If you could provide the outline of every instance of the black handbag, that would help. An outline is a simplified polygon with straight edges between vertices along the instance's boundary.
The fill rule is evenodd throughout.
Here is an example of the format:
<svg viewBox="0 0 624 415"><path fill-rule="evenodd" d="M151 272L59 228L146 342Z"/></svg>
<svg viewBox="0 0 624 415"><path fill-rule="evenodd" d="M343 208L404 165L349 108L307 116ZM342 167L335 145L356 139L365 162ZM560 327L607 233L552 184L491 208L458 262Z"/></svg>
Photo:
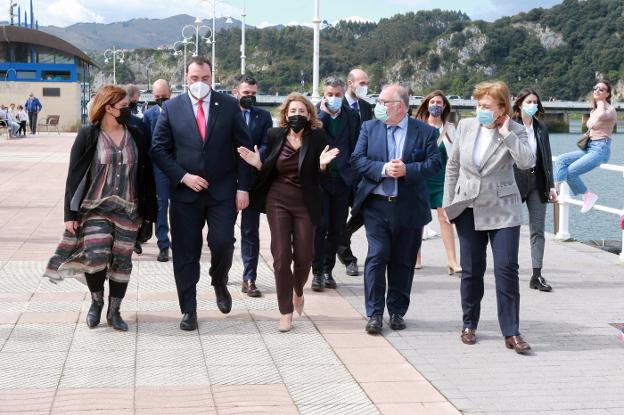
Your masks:
<svg viewBox="0 0 624 415"><path fill-rule="evenodd" d="M141 243L145 243L151 239L153 235L153 222L149 221L143 221L139 229L137 237L137 241Z"/></svg>

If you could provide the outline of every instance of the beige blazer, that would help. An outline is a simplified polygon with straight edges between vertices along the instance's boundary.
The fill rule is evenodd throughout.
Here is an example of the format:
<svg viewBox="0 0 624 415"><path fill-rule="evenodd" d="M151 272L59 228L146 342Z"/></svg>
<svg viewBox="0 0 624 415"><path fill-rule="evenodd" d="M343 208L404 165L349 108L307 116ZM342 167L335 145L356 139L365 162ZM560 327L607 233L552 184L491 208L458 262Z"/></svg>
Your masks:
<svg viewBox="0 0 624 415"><path fill-rule="evenodd" d="M449 220L456 219L466 208L473 207L475 230L491 230L522 225L521 198L515 180L513 167L515 163L520 169L529 169L535 162L535 157L531 150L524 126L512 121L509 125L509 134L504 138L496 131L492 142L484 154L480 168L474 164L473 155L476 140L480 126L475 117L460 120L457 126L452 153L447 161L443 205Z"/></svg>

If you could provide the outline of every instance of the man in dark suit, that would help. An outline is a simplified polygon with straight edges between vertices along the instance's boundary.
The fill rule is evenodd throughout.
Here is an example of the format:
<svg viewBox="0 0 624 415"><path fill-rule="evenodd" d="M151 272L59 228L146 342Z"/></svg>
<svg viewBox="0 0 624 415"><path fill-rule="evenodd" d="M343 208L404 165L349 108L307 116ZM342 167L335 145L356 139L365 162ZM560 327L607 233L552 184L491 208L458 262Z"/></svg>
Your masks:
<svg viewBox="0 0 624 415"><path fill-rule="evenodd" d="M208 244L211 254L210 273L218 307L223 313L230 313L232 303L231 296L227 289L228 273L231 267L234 247L234 231L236 211L246 208L249 202L249 167L237 154L236 149L240 146L251 148L251 140L237 101L231 97L211 90L212 67L210 61L202 57L193 57L187 67L188 92L164 103L154 132L151 153L153 160L170 180L170 214L174 272L180 306L183 316L179 327L183 330L195 330L197 326L197 311L196 288L200 275L200 260L202 248L202 232L204 224L208 224Z"/></svg>
<svg viewBox="0 0 624 415"><path fill-rule="evenodd" d="M409 96L406 89L398 85L388 85L382 90L375 108L376 119L364 123L351 161L354 169L362 176L353 203L353 211L356 215L361 209L368 242L368 251L364 273L365 280L366 310L369 319L365 329L370 333L380 333L382 329L385 302L390 316L390 327L395 330L405 329L404 316L408 309L416 256L421 244L423 226L431 221L431 216L425 180L435 174L441 169L441 160L437 145L437 130L421 122L408 117ZM386 301L386 269L388 289Z"/></svg>
<svg viewBox="0 0 624 415"><path fill-rule="evenodd" d="M237 87L233 89L233 95L239 102L240 109L250 134L253 147L257 147L264 158L265 144L264 140L267 130L273 126L271 114L267 111L255 106L258 87L256 80L252 77L247 75L239 75L236 79ZM241 219L241 256L244 265L242 291L250 297L258 297L262 295L256 285L258 258L259 260L259 227L260 213L254 209L249 208L242 210ZM255 169L252 169L251 180L255 179Z"/></svg>
<svg viewBox="0 0 624 415"><path fill-rule="evenodd" d="M336 288L336 282L332 274L336 259L337 248L344 235L347 217L350 203L353 175L350 163L350 158L359 135L360 123L358 114L344 103L345 85L343 80L333 77L328 77L324 83L324 96L317 106L318 119L322 122L330 147L339 149L339 154L330 164L325 175L321 178L323 215L320 224L316 227L315 234L314 258L312 265L313 276L311 287L314 291L322 291L326 288Z"/></svg>
<svg viewBox="0 0 624 415"><path fill-rule="evenodd" d="M169 250L170 246L168 218L169 198L169 181L166 175L158 167L156 163L152 163L153 167L158 203L158 214L156 224L156 235L159 252L157 259L160 263L169 261ZM151 147L154 131L159 117L162 111L162 104L171 97L171 91L169 83L163 79L159 79L153 83L152 90L152 94L157 104L149 108L143 115L142 123L148 143L148 147Z"/></svg>
<svg viewBox="0 0 624 415"><path fill-rule="evenodd" d="M368 92L368 85L369 81L366 72L356 68L349 73L347 79L347 93L345 94L344 103L354 110L359 117L360 122L362 123L373 118L373 108L371 104L365 100ZM346 225L345 231L337 251L339 260L346 266L346 275L355 276L359 275L357 263L357 259L353 254L350 248L351 240L351 236L364 225L362 215L353 215L353 213ZM354 178L354 185L357 184L357 178Z"/></svg>

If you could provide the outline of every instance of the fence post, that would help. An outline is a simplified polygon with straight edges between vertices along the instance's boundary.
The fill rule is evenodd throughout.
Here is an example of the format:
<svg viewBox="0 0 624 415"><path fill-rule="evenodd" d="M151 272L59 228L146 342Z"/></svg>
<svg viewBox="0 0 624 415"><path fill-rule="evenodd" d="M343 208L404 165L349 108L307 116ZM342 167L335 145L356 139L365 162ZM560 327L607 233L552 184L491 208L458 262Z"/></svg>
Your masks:
<svg viewBox="0 0 624 415"><path fill-rule="evenodd" d="M566 241L571 239L571 236L569 232L569 214L570 210L569 205L567 201L570 197L570 191L567 183L563 182L560 188L560 194L558 198L559 208L559 222L558 231L555 237L557 240Z"/></svg>

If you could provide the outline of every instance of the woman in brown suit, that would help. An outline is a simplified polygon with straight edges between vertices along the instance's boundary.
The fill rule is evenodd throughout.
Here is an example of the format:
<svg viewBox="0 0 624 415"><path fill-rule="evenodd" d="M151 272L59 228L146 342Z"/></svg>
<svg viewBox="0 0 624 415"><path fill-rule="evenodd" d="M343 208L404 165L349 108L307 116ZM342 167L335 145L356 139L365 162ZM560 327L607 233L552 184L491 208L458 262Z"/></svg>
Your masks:
<svg viewBox="0 0 624 415"><path fill-rule="evenodd" d="M317 118L313 104L299 93L291 93L279 108L279 127L268 130L266 139L267 145L262 157L256 145L253 152L245 147L239 147L238 152L245 161L260 171L256 182L251 191L250 200L250 207L267 215L271 236L271 250L274 260L274 270L279 308L281 315L279 330L285 332L292 328L292 314L294 309L301 315L304 303L303 289L309 274L314 251L314 227L320 222L321 214L320 175L338 153L338 149L330 149L321 123ZM295 264L291 270L291 262Z"/></svg>

